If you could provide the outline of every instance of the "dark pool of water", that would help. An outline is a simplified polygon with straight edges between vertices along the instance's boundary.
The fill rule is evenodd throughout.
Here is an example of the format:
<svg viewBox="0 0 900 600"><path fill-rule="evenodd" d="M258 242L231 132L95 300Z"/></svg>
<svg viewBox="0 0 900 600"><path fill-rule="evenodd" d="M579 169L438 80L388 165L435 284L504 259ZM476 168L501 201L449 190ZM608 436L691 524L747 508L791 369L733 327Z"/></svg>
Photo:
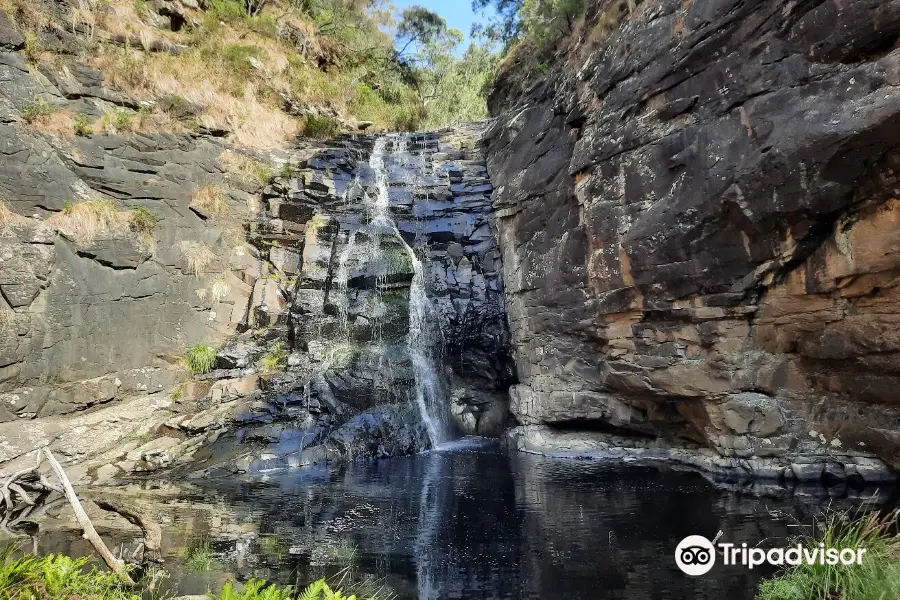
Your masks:
<svg viewBox="0 0 900 600"><path fill-rule="evenodd" d="M626 468L593 462L563 461L510 452L488 442L471 440L446 450L328 470L273 474L253 480L205 482L208 492L252 533L209 534L225 571L243 580L255 575L288 584L334 573L341 566L352 565L354 577L377 577L401 599L624 599L753 599L761 572L718 565L709 575L693 578L680 573L672 556L678 542L691 533L712 537L722 529L724 541L753 544L791 536L788 519L770 514L780 509L802 519L819 500L753 498L717 489L697 474L636 467ZM182 578L182 593L197 593L206 580Z"/></svg>
<svg viewBox="0 0 900 600"><path fill-rule="evenodd" d="M163 586L174 594L201 594L219 590L225 581L256 577L283 584L302 584L349 569L353 581L374 580L388 591L380 597L404 600L598 600L753 599L763 571L717 565L709 574L692 579L675 566L673 551L680 540L695 533L711 538L721 529L724 541L773 546L797 533L796 520L807 523L828 504L856 503L872 491L858 492L856 500L830 500L822 487L783 493L779 499L737 493L717 488L695 473L585 461L557 460L508 451L495 443L475 439L416 456L353 464L331 469L291 471L248 478L211 479L185 486L156 482L107 491L85 490L83 494L123 493L162 523L165 567L172 576ZM72 527L71 516L60 516L61 529L47 526L35 540L41 551L90 556L91 548ZM97 523L103 537L116 549L139 547L140 533L108 522Z"/></svg>

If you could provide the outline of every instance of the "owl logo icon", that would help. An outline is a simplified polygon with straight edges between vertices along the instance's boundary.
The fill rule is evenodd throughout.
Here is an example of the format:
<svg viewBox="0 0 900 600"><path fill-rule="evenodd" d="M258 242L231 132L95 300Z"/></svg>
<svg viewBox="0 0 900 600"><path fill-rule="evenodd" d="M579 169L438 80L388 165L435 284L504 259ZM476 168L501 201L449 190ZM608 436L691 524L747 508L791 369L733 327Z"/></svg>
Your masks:
<svg viewBox="0 0 900 600"><path fill-rule="evenodd" d="M680 570L689 576L699 576L708 573L715 564L716 555L713 543L703 536L692 535L683 539L675 549L675 561Z"/></svg>

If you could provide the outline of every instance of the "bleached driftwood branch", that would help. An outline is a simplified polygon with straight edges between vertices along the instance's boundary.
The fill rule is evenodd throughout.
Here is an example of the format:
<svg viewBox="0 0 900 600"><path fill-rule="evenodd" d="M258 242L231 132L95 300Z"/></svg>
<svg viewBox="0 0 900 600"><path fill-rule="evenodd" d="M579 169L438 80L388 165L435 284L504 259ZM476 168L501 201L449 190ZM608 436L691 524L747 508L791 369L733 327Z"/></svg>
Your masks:
<svg viewBox="0 0 900 600"><path fill-rule="evenodd" d="M136 584L128 573L123 562L116 558L100 537L89 518L77 496L64 470L47 447L42 450L50 465L62 485L65 494L75 513L76 518L83 530L83 535L92 545L107 565L125 582L130 585Z"/></svg>

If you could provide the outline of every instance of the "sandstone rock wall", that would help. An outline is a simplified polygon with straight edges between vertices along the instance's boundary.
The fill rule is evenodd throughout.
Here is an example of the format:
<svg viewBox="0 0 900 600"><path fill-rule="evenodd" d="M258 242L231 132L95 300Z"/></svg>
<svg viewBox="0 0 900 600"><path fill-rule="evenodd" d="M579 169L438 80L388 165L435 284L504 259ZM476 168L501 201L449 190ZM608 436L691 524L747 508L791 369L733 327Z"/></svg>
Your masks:
<svg viewBox="0 0 900 600"><path fill-rule="evenodd" d="M513 413L525 429L547 425L600 437L613 433L641 447L649 437L714 452L708 468L805 479L853 476L871 480L890 476L878 461L900 468L900 348L897 337L900 302L897 216L900 104L900 1L857 0L841 4L823 1L645 0L630 13L624 3L592 2L584 27L556 55L545 78L523 77L514 69L501 76L491 102L499 122L488 135L490 172L495 186L510 323L521 385L513 388Z"/></svg>

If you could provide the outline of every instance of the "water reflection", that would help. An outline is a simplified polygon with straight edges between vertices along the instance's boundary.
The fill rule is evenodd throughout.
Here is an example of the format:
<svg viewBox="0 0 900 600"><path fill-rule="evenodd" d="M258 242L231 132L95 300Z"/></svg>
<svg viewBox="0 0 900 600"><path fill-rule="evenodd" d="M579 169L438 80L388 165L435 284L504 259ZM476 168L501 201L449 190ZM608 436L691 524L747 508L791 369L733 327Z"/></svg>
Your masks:
<svg viewBox="0 0 900 600"><path fill-rule="evenodd" d="M719 567L703 578L688 578L676 568L671 554L680 539L692 533L713 537L720 528L728 540L753 543L788 535L787 523L769 515L776 508L802 517L815 508L794 502L743 497L717 490L696 474L660 471L648 468L615 468L592 462L558 461L505 451L487 442L475 440L417 456L353 465L316 479L305 473L268 478L264 489L252 482L216 488L228 495L228 504L262 507L262 531L287 531L300 525L295 515L304 514L303 527L346 540L357 547L356 569L383 578L405 599L529 599L566 598L617 599L731 599L752 598L760 572ZM285 561L271 575L286 580L305 566Z"/></svg>
<svg viewBox="0 0 900 600"><path fill-rule="evenodd" d="M790 533L786 519L773 517L769 511L780 509L806 522L819 508L817 498L803 496L769 499L740 495L715 488L698 475L650 468L621 468L592 462L560 461L506 451L482 440L469 440L417 456L348 465L338 470L304 470L252 479L208 481L199 489L172 491L152 509L164 523L164 549L168 549L167 568L174 572L180 594L201 594L232 577L244 580L254 576L289 585L331 575L351 564L356 578L375 577L402 600L498 600L589 599L643 600L752 599L761 572L717 565L710 574L695 579L682 574L675 566L672 553L679 540L692 533L712 537L722 529L725 541L775 544ZM218 561L215 572L200 576L179 574L179 550L198 537L210 540ZM60 539L55 549L44 537L43 550L68 550Z"/></svg>

